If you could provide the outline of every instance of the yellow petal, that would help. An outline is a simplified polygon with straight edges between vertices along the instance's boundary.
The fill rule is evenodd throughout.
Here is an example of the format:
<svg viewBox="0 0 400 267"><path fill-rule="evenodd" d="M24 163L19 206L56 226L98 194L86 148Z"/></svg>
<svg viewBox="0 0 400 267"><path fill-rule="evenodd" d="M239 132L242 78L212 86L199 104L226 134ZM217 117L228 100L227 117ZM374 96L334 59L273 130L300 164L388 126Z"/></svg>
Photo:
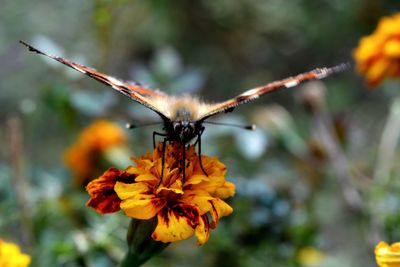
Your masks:
<svg viewBox="0 0 400 267"><path fill-rule="evenodd" d="M179 194L180 195L184 193L184 191L182 189L176 188L161 187L157 189L156 193L158 194L162 192L163 191L172 192L176 194Z"/></svg>
<svg viewBox="0 0 400 267"><path fill-rule="evenodd" d="M400 243L395 243L389 246L386 242L381 242L376 246L375 250L376 260L377 264L381 267L400 267Z"/></svg>
<svg viewBox="0 0 400 267"><path fill-rule="evenodd" d="M146 183L138 183L128 184L117 182L114 189L121 201L120 207L125 213L128 216L139 219L149 219L155 216L160 209L165 206L165 200L160 198L155 197L155 195L150 193L150 189Z"/></svg>
<svg viewBox="0 0 400 267"><path fill-rule="evenodd" d="M385 58L381 58L375 62L368 70L366 74L368 79L368 82L372 85L376 85L380 83L383 79L385 77L385 73L390 65L390 61Z"/></svg>
<svg viewBox="0 0 400 267"><path fill-rule="evenodd" d="M153 218L161 209L165 206L166 202L164 199L158 198L154 198L135 199L131 199L123 200L120 205L121 209L124 211L127 216L138 219L143 219L145 220Z"/></svg>
<svg viewBox="0 0 400 267"><path fill-rule="evenodd" d="M156 163L148 159L144 159L143 158L139 159L134 159L135 164L136 162L138 172L141 173L151 172L149 171L154 165Z"/></svg>
<svg viewBox="0 0 400 267"><path fill-rule="evenodd" d="M400 40L394 39L392 39L385 43L383 50L386 56L398 58L400 57Z"/></svg>
<svg viewBox="0 0 400 267"><path fill-rule="evenodd" d="M125 171L130 174L140 174L138 168L132 166L128 166L130 167L127 167Z"/></svg>
<svg viewBox="0 0 400 267"><path fill-rule="evenodd" d="M203 166L209 177L216 176L225 176L227 170L225 165L216 158L215 157L201 156L201 161ZM194 174L197 174L204 175L204 174L199 161L197 161L197 163L193 171Z"/></svg>
<svg viewBox="0 0 400 267"><path fill-rule="evenodd" d="M400 30L398 26L400 23L400 21L397 14L397 16L385 17L382 18L379 23L375 32L375 34L385 35L386 36L395 35L400 33Z"/></svg>
<svg viewBox="0 0 400 267"><path fill-rule="evenodd" d="M210 228L209 221L207 215L203 215L200 217L199 224L195 230L195 234L198 240L197 239L197 244L200 245L202 245L208 241L210 234Z"/></svg>
<svg viewBox="0 0 400 267"><path fill-rule="evenodd" d="M231 207L226 203L222 200L217 198L214 198L211 202L212 206L211 215L213 219L213 221L211 225L212 228L215 228L217 225L220 217L226 216L232 213L233 211L232 207Z"/></svg>
<svg viewBox="0 0 400 267"><path fill-rule="evenodd" d="M235 194L235 186L233 183L229 182L225 182L224 185L216 189L214 196L218 197L222 199L228 198L231 197Z"/></svg>
<svg viewBox="0 0 400 267"><path fill-rule="evenodd" d="M22 253L19 247L15 244L6 242L0 239L0 266L3 267L25 267L29 265L31 261L31 259L29 255Z"/></svg>
<svg viewBox="0 0 400 267"><path fill-rule="evenodd" d="M135 182L157 182L159 179L150 173L146 173L144 174L139 175L135 178Z"/></svg>
<svg viewBox="0 0 400 267"><path fill-rule="evenodd" d="M207 191L203 190L185 190L184 194L182 197L182 201L185 203L197 206L199 208L200 214L201 215L211 211L212 210L212 206L210 202L213 198Z"/></svg>
<svg viewBox="0 0 400 267"><path fill-rule="evenodd" d="M188 185L193 185L198 184L204 181L210 181L210 178L206 176L203 174L196 174L187 178L187 181L185 182L185 186Z"/></svg>
<svg viewBox="0 0 400 267"><path fill-rule="evenodd" d="M169 186L172 184L176 183L179 180L177 179L179 176L179 170L180 169L176 168L172 170L171 171L169 167L164 167L164 171L162 180L162 184L165 186ZM181 187L182 186L178 187L181 188Z"/></svg>
<svg viewBox="0 0 400 267"><path fill-rule="evenodd" d="M182 190L182 181L179 179L175 180L170 186L170 188Z"/></svg>
<svg viewBox="0 0 400 267"><path fill-rule="evenodd" d="M117 182L114 187L114 189L120 199L122 200L134 197L136 195L145 193L151 191L146 183L136 183L128 184L120 182Z"/></svg>
<svg viewBox="0 0 400 267"><path fill-rule="evenodd" d="M204 181L198 184L191 185L194 190L204 190L210 193L211 196L214 196L222 198L226 198L234 195L235 192L235 188L233 184L229 182L226 182L224 176L213 176L215 177L210 177L209 181Z"/></svg>
<svg viewBox="0 0 400 267"><path fill-rule="evenodd" d="M155 230L152 235L153 239L166 243L167 242L172 242L186 239L190 237L194 234L195 230L199 223L199 213L197 208L190 205L181 204L171 209L164 209L158 213L158 224Z"/></svg>
<svg viewBox="0 0 400 267"><path fill-rule="evenodd" d="M358 47L353 51L353 56L357 62L364 61L369 58L372 53L375 53L376 49L376 43L371 36L367 36L360 39Z"/></svg>

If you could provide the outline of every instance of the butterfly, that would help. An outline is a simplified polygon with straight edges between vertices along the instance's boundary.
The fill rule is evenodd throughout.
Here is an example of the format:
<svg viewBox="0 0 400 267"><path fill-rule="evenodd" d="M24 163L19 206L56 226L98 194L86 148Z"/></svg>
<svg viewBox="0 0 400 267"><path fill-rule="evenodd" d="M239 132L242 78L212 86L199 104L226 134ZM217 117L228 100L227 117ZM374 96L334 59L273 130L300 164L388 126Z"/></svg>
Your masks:
<svg viewBox="0 0 400 267"><path fill-rule="evenodd" d="M201 136L205 128L203 125L207 119L221 113L226 113L231 112L240 105L254 100L278 89L295 87L301 83L307 81L322 79L334 73L341 72L347 68L347 64L342 64L329 68L319 68L291 77L269 83L265 85L248 90L232 98L222 102L214 103L207 103L202 101L196 97L186 95L180 96L172 96L158 90L153 90L135 82L127 82L102 73L64 58L45 53L22 41L19 42L24 45L31 51L49 57L63 64L109 86L133 100L143 105L157 113L161 118L163 122L163 133L153 132L153 143L154 141L154 135L159 135L164 137L164 141L172 141L179 142L184 146L196 137L199 145L199 154L201 154Z"/></svg>

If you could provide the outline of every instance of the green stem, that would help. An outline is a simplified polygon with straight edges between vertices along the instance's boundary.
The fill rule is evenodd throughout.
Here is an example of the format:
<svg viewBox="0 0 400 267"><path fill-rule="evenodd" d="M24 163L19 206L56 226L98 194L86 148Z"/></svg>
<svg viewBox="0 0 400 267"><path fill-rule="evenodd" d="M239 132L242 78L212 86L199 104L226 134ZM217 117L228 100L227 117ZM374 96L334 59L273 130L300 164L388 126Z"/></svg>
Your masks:
<svg viewBox="0 0 400 267"><path fill-rule="evenodd" d="M128 250L128 252L121 263L120 263L119 267L134 267L139 266L145 262L142 260L140 261L138 257L130 250Z"/></svg>
<svg viewBox="0 0 400 267"><path fill-rule="evenodd" d="M161 252L165 248L169 245L169 243L165 243L152 239L151 235L155 228L157 224L157 219L156 218L149 220L142 220L132 219L130 223L127 236L127 240L129 248L128 251L123 260L118 267L131 267L140 266L152 257Z"/></svg>

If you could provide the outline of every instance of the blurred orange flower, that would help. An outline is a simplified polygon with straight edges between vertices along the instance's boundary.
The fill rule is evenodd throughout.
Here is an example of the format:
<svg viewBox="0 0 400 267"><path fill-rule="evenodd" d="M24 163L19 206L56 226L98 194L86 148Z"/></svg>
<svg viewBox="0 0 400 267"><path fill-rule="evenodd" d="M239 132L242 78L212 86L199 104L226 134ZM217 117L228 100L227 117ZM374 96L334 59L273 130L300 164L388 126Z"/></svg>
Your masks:
<svg viewBox="0 0 400 267"><path fill-rule="evenodd" d="M64 160L66 165L70 168L74 175L75 179L78 184L85 184L98 174L97 172L97 168L103 152L110 148L121 145L126 144L127 138L122 129L117 125L111 122L104 120L96 120L82 131L75 143L66 150L64 154Z"/></svg>
<svg viewBox="0 0 400 267"><path fill-rule="evenodd" d="M369 86L378 86L385 78L400 78L400 14L398 13L389 17L384 17L380 20L376 29L372 34L361 39L357 48L353 51L353 55L356 61L358 72L366 76Z"/></svg>
<svg viewBox="0 0 400 267"><path fill-rule="evenodd" d="M25 267L29 265L31 261L31 260L30 256L21 252L19 247L15 244L6 242L0 239L0 266L3 267Z"/></svg>
<svg viewBox="0 0 400 267"><path fill-rule="evenodd" d="M128 217L143 220L148 220L157 216L158 223L152 235L153 240L165 242L172 242L189 238L195 234L200 246L209 240L210 228L216 228L219 218L231 214L233 210L223 199L233 196L235 191L234 184L225 180L226 168L217 158L202 156L201 160L207 175L204 174L200 166L199 157L195 152L194 145L186 148L185 178L182 173L182 146L178 143L172 143L166 146L163 167L162 158L162 144L159 144L152 154L146 155L134 160L136 167L131 166L123 171L111 168L99 178L89 183L87 189L91 197L87 204L101 213L113 212L122 209Z"/></svg>
<svg viewBox="0 0 400 267"><path fill-rule="evenodd" d="M376 261L379 267L400 267L400 243L398 242L391 245L388 245L388 244L384 242L380 242L376 247L375 249L375 253Z"/></svg>

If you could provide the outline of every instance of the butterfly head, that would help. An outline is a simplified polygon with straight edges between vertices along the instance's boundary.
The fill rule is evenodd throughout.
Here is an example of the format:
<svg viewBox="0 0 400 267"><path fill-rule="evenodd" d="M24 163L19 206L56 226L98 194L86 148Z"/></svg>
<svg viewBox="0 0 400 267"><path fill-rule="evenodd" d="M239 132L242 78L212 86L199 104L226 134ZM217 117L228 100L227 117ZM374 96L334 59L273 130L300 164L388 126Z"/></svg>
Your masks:
<svg viewBox="0 0 400 267"><path fill-rule="evenodd" d="M172 124L173 136L174 134L175 138L184 143L186 143L195 137L198 133L197 127L196 123L195 123L191 121L173 121Z"/></svg>
<svg viewBox="0 0 400 267"><path fill-rule="evenodd" d="M198 121L193 118L191 113L187 107L181 107L175 110L174 116L170 120L165 120L165 125L164 129L166 130L168 136L172 139L178 141L182 143L187 143L198 135L200 131L201 126L201 122Z"/></svg>

